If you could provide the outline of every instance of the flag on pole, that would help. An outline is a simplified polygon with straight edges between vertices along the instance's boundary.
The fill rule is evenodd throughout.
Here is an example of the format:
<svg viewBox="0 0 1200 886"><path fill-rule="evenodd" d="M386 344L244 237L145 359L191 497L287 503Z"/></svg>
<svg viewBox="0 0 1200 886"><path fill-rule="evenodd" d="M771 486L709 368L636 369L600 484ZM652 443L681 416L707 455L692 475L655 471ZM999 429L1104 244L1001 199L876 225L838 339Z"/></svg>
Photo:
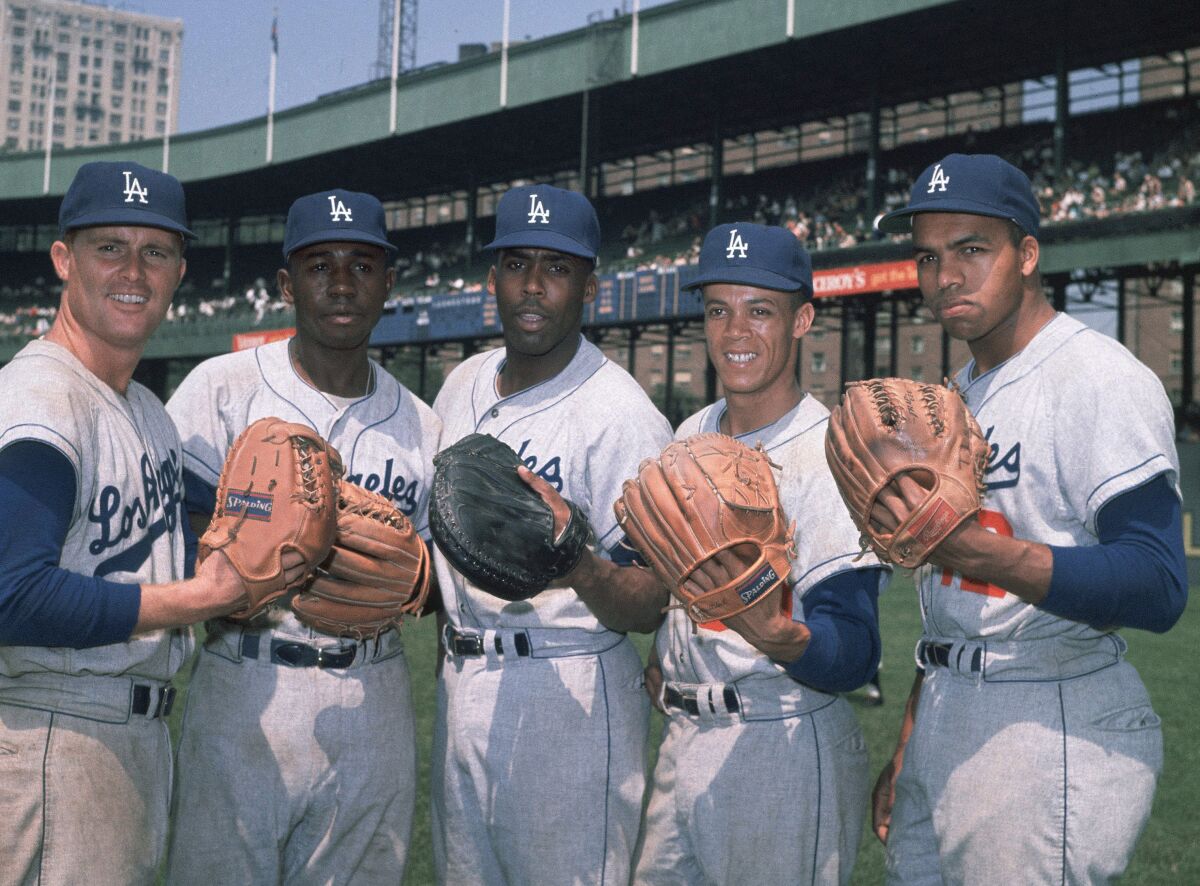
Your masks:
<svg viewBox="0 0 1200 886"><path fill-rule="evenodd" d="M278 39L277 18L277 14L273 17L271 32L272 51L276 56L278 53Z"/></svg>
<svg viewBox="0 0 1200 886"><path fill-rule="evenodd" d="M269 78L265 161L269 164L273 159L273 120L275 105L276 74L278 55L278 36L277 21L278 17L276 8L272 23L271 34L272 49L269 61Z"/></svg>

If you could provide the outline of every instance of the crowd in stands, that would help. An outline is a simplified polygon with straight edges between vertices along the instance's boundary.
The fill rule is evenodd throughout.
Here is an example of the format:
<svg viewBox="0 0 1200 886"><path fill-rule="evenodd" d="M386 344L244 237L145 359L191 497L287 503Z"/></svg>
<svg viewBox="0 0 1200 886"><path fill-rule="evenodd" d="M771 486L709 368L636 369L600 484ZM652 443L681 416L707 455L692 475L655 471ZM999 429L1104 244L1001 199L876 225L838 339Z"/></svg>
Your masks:
<svg viewBox="0 0 1200 886"><path fill-rule="evenodd" d="M1049 224L1197 204L1196 183L1200 176L1200 126L1192 125L1149 159L1140 150L1115 152L1108 163L1072 159L1060 175L1055 175L1052 145L1044 139L1009 150L1006 156L1030 176ZM875 217L869 217L865 178L859 163L854 171L832 177L808 193L765 193L748 178L740 188L731 182L722 215L786 227L812 251L847 248L882 237L873 229L876 216L907 202L911 184L920 169L890 169L884 174L880 206ZM693 198L674 209L654 208L622 226L613 251L602 258L605 272L667 269L695 262L708 219L707 201ZM484 286L485 262L469 263L465 241L449 246L437 243L396 258L397 293L477 292ZM250 325L259 325L288 306L261 277L248 286L241 297L225 293L201 295L186 282L168 313L167 321L182 322L236 314L252 315ZM57 287L38 280L34 284L0 287L0 336L37 336L47 329L56 311Z"/></svg>

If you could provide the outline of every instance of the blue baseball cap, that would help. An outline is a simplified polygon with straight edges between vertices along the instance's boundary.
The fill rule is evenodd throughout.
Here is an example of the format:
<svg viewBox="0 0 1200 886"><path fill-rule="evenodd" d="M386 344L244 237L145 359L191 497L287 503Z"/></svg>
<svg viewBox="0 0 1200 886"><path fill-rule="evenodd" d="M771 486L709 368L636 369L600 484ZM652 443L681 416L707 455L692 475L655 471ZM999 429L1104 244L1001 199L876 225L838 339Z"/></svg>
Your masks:
<svg viewBox="0 0 1200 886"><path fill-rule="evenodd" d="M995 155L950 154L924 171L914 184L908 206L885 215L878 222L878 229L885 233L906 233L911 231L913 214L925 212L940 212L975 214L1011 220L1028 235L1037 237L1040 225L1040 209L1028 177L1013 165Z"/></svg>
<svg viewBox="0 0 1200 886"><path fill-rule="evenodd" d="M337 241L360 242L380 246L392 254L398 250L387 240L384 208L378 199L369 194L333 188L299 198L290 207L286 223L283 250L285 260L296 250L316 243Z"/></svg>
<svg viewBox="0 0 1200 886"><path fill-rule="evenodd" d="M810 254L787 228L744 222L735 222L714 227L705 237L699 256L698 275L685 285L685 289L694 289L710 283L731 283L787 292L800 291L810 297L813 293L812 268Z"/></svg>
<svg viewBox="0 0 1200 886"><path fill-rule="evenodd" d="M499 200L496 215L496 237L484 248L490 250L519 247L544 248L595 260L600 246L600 226L595 210L589 200L582 194L548 185L527 185L510 189Z"/></svg>
<svg viewBox="0 0 1200 886"><path fill-rule="evenodd" d="M97 162L84 163L78 170L62 201L59 213L59 236L79 228L102 226L139 226L160 228L175 232L190 240L196 238L187 226L185 199L181 183L174 176L131 162Z"/></svg>

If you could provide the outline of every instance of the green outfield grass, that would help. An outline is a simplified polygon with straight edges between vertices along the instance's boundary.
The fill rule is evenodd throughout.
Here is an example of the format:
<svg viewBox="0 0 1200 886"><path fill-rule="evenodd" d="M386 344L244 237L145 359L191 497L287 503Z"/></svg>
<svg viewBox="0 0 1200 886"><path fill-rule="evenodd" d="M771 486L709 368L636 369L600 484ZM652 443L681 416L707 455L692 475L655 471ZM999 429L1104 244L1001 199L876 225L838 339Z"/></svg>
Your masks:
<svg viewBox="0 0 1200 886"><path fill-rule="evenodd" d="M1123 632L1130 645L1129 657L1143 675L1156 709L1164 721L1165 764L1151 819L1123 884L1200 883L1200 846L1193 817L1194 798L1200 794L1200 732L1196 715L1197 689L1190 672L1200 645L1200 607L1192 605L1172 632L1162 636L1136 631ZM900 574L880 603L884 648L883 685L886 699L882 707L866 707L861 691L851 695L871 752L873 778L893 748L903 705L913 674L912 651L921 629L913 587L907 574ZM434 672L436 640L435 619L427 618L405 628L407 653L413 677L413 696L416 707L420 780L413 837L405 886L423 886L434 883L429 829L428 772L435 695ZM883 881L883 852L867 827L852 883L874 885ZM663 720L656 712L652 725L651 747L656 748ZM643 653L649 647L649 637L635 637ZM172 726L176 726L183 705L177 705Z"/></svg>

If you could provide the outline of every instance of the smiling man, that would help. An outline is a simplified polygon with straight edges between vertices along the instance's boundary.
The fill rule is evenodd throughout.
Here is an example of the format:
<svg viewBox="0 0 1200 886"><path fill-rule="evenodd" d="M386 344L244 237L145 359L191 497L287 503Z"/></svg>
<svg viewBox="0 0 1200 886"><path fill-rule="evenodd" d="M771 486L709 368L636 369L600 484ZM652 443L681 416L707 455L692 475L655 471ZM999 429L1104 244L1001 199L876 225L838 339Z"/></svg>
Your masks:
<svg viewBox="0 0 1200 886"><path fill-rule="evenodd" d="M403 879L415 798L415 731L409 673L397 629L358 643L303 626L284 600L248 624L212 620L189 689L179 756L179 785L168 878L171 883L395 883ZM183 472L193 522L204 526L212 515L216 485L228 448L243 429L259 418L273 416L312 427L341 452L348 480L389 499L428 540L428 495L440 423L429 408L367 356L368 341L395 280L382 205L369 194L334 189L298 198L289 210L278 287L295 310L297 334L289 340L207 360L190 373L167 405L185 446Z"/></svg>
<svg viewBox="0 0 1200 886"><path fill-rule="evenodd" d="M558 529L565 527L563 496L578 505L590 523L596 543L558 586L510 603L469 584L439 551L434 555L445 602L445 631L431 781L434 850L439 882L458 884L627 884L644 789L649 706L643 692L641 660L624 632L654 630L668 595L648 571L618 566L631 561L612 509L625 478L635 476L641 459L657 455L670 439L669 426L633 379L580 335L584 306L596 297L595 261L600 242L599 222L589 200L577 193L548 186L525 186L509 190L499 201L488 289L496 298L506 346L468 359L449 376L433 407L445 424L443 449L474 432L489 434L512 446L526 466L525 478L559 513Z"/></svg>
<svg viewBox="0 0 1200 886"><path fill-rule="evenodd" d="M673 609L660 629L647 674L647 689L667 716L635 879L638 884L847 882L856 858L869 782L865 743L852 709L838 694L861 687L875 673L881 652L875 601L888 576L872 554L861 555L858 533L838 493L823 452L829 410L803 391L797 379L799 344L814 320L811 259L788 229L747 223L719 225L704 238L694 288L702 288L707 349L726 396L682 423L675 439L706 432L722 433L764 450L778 469L776 480L784 513L794 524L795 557L778 605L767 602L730 619L695 626L682 609ZM723 553L725 574L707 576L716 587L743 572L736 560Z"/></svg>
<svg viewBox="0 0 1200 886"><path fill-rule="evenodd" d="M1187 594L1173 416L1160 380L1119 343L1054 310L1043 292L1039 268L1039 207L1026 176L997 156L952 154L927 168L915 183L908 206L883 217L879 228L890 233L911 232L919 286L927 307L950 335L967 343L973 357L954 379L991 445L982 512L942 541L916 575L924 629L916 654L920 665L895 753L876 784L873 808L876 833L887 845L889 883L977 882L1107 883L1121 877L1149 815L1163 754L1160 722L1115 630L1125 626L1165 632L1182 614ZM921 501L922 491L904 477L885 490L871 518L891 533Z"/></svg>
<svg viewBox="0 0 1200 886"><path fill-rule="evenodd" d="M0 866L4 883L153 884L166 843L172 754L165 721L175 696L170 681L193 647L190 623L235 610L243 599L241 583L223 555L207 558L198 576L188 581L196 546L184 516L180 440L160 401L131 377L185 272L184 241L192 236L187 226L183 189L176 179L131 162L82 165L63 199L51 260L64 285L58 315L46 337L26 345L0 373L0 619Z"/></svg>

